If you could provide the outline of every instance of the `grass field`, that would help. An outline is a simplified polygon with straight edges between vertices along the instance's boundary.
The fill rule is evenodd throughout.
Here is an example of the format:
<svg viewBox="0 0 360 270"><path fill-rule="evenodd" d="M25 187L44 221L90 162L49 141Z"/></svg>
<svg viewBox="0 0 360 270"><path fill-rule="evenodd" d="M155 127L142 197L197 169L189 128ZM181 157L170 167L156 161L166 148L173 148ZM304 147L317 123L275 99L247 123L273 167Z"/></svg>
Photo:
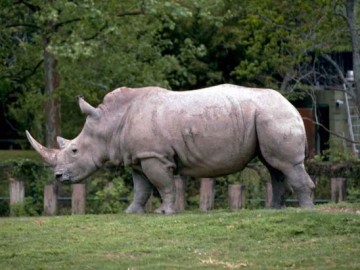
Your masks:
<svg viewBox="0 0 360 270"><path fill-rule="evenodd" d="M141 215L97 215L21 218L0 218L0 269L181 269L360 269L360 219L359 210L340 211L336 208L322 208L309 211L294 209L277 211L269 210L246 210L237 212L215 211L209 213L189 212L172 216L164 216L151 214Z"/></svg>
<svg viewBox="0 0 360 270"><path fill-rule="evenodd" d="M39 155L36 151L30 150L0 150L0 163L4 162L11 161L19 159L30 159L34 161L41 161L41 159Z"/></svg>

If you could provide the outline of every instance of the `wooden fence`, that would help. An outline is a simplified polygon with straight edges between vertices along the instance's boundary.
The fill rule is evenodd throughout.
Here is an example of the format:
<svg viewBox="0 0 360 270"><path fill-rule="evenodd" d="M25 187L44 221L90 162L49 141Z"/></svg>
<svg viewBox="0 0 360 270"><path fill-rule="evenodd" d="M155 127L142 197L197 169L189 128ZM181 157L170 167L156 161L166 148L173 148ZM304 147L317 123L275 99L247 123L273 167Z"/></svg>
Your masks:
<svg viewBox="0 0 360 270"><path fill-rule="evenodd" d="M215 179L211 178L201 178L199 208L203 211L208 211L214 208L215 190ZM72 214L85 214L86 210L86 189L85 184L72 184L71 209ZM57 185L53 184L45 185L44 192L44 215L54 215L58 214L58 190ZM233 210L243 209L245 206L245 193L246 187L242 184L232 184L228 186L228 198L229 208ZM347 182L346 178L331 178L331 199L333 202L337 202L346 200L346 196ZM10 205L22 203L24 200L25 193L24 182L20 180L10 179L9 189L10 199ZM185 198L186 177L181 177L177 176L175 179L176 197L175 206L177 211L182 212L186 207L186 196ZM270 208L272 199L272 189L270 181L265 183L265 208ZM152 209L151 204L151 197L146 207L148 210Z"/></svg>

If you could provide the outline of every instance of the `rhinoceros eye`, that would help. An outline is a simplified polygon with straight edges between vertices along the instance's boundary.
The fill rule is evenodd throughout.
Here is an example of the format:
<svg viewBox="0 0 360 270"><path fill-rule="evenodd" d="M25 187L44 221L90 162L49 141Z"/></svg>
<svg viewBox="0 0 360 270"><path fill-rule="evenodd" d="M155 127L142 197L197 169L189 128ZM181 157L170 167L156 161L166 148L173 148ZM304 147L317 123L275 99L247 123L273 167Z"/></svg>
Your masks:
<svg viewBox="0 0 360 270"><path fill-rule="evenodd" d="M70 150L72 154L72 155L76 155L78 152L78 150L76 144L71 144L70 146Z"/></svg>

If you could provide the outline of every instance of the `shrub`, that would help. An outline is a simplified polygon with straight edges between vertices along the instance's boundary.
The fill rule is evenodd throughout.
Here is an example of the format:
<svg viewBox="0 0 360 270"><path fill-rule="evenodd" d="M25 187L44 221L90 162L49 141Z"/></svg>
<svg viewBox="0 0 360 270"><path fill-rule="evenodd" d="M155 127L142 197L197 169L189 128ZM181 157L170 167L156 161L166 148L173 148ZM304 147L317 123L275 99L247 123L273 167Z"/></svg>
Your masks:
<svg viewBox="0 0 360 270"><path fill-rule="evenodd" d="M10 210L10 215L21 216L21 215L28 216L40 215L43 211L43 192L45 184L49 182L52 178L50 169L42 163L37 162L27 159L19 159L17 160L9 161L6 163L7 167L5 170L5 173L8 177L8 179L12 178L19 179L24 182L25 188L25 198L23 203L15 204L11 205ZM5 209L4 214L8 213Z"/></svg>
<svg viewBox="0 0 360 270"><path fill-rule="evenodd" d="M10 207L10 215L13 216L38 216L39 214L40 213L36 211L36 207L34 207L34 202L33 198L29 197L26 197L24 201L25 202L13 204Z"/></svg>
<svg viewBox="0 0 360 270"><path fill-rule="evenodd" d="M116 168L108 168L103 170L93 177L88 181L88 198L87 202L88 204L87 208L89 213L118 213L124 210L128 203L127 199L130 195L131 174L130 170L126 169Z"/></svg>
<svg viewBox="0 0 360 270"><path fill-rule="evenodd" d="M270 176L267 174L265 166L256 166L253 168L246 167L240 172L226 176L217 178L216 194L217 200L217 206L224 208L228 207L227 197L228 189L228 184L236 184L236 183L245 185L245 198L246 200L245 207L250 209L259 208L264 206L265 190L265 183Z"/></svg>

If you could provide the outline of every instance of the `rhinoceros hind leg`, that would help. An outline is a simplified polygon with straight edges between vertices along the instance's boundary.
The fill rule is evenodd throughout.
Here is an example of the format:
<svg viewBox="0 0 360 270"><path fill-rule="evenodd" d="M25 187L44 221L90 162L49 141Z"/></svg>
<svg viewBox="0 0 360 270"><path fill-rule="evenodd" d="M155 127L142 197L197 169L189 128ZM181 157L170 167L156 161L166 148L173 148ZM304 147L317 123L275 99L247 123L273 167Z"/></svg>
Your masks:
<svg viewBox="0 0 360 270"><path fill-rule="evenodd" d="M315 187L315 185L308 174L306 173L303 162L294 166L292 166L290 170L286 170L285 174L291 187L292 187L296 195L299 202L299 206L303 208L312 208L315 206L311 197L312 191Z"/></svg>
<svg viewBox="0 0 360 270"><path fill-rule="evenodd" d="M161 161L156 158L148 158L141 161L141 166L144 173L148 178L151 183L157 188L160 194L162 201L162 205L154 212L164 214L172 214L176 213L174 205L175 201L175 186L174 181L173 168L167 166Z"/></svg>
<svg viewBox="0 0 360 270"><path fill-rule="evenodd" d="M265 159L262 155L263 154L259 153L259 158L262 162L267 168L269 172L271 177L272 189L272 200L271 207L277 209L285 208L286 207L285 203L287 198L291 195L293 191L289 185L286 181L284 174L280 171L271 166Z"/></svg>
<svg viewBox="0 0 360 270"><path fill-rule="evenodd" d="M281 188L276 188L276 181L272 181L275 183L275 189L279 190L286 188L287 183L294 192L298 199L300 207L307 208L313 207L313 203L311 197L312 189L314 188L314 184L308 174L306 173L304 165L306 138L305 133L300 116L293 117L290 113L287 118L282 118L276 121L270 121L272 120L269 115L259 115L258 122L257 131L259 142L259 147L262 157L269 165L282 173L285 177L285 186ZM279 195L274 197L278 199Z"/></svg>
<svg viewBox="0 0 360 270"><path fill-rule="evenodd" d="M297 197L299 202L299 206L303 208L313 208L314 206L311 196L313 190L315 186L310 177L306 172L303 163L295 165L287 164L281 170L273 170L273 172L270 171L272 179L273 193L273 197L272 208L281 208L285 206L285 201L288 196L293 191Z"/></svg>
<svg viewBox="0 0 360 270"><path fill-rule="evenodd" d="M133 175L134 192L134 196L133 201L126 210L126 213L145 213L145 205L152 194L153 188L151 184L144 174L135 170L133 170L132 177Z"/></svg>

